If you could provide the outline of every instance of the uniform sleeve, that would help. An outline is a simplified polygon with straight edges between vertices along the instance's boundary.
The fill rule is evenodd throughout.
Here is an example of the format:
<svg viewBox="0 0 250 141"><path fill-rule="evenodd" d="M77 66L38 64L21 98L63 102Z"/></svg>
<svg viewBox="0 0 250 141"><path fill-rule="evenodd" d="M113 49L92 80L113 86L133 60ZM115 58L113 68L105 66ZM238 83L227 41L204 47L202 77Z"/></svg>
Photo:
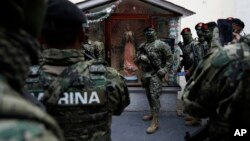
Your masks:
<svg viewBox="0 0 250 141"><path fill-rule="evenodd" d="M142 46L143 48L144 44L141 44L138 49L136 53L135 60L134 61L136 65L137 63L137 65L141 62L140 55L142 54L140 50Z"/></svg>
<svg viewBox="0 0 250 141"><path fill-rule="evenodd" d="M6 140L6 141L11 139L12 140L20 140L20 138L27 140L38 141L63 141L63 139L61 140L56 137L51 131L47 130L45 126L42 124L37 123L32 121L27 120L13 119L8 119L1 121L0 134L0 139L1 141ZM6 134L7 133L9 134Z"/></svg>
<svg viewBox="0 0 250 141"><path fill-rule="evenodd" d="M124 79L114 68L108 67L107 70L107 76L106 76L109 82L109 85L112 87L109 94L109 108L111 112L115 115L120 115L123 111L130 103L130 99L128 89L127 87Z"/></svg>
<svg viewBox="0 0 250 141"><path fill-rule="evenodd" d="M198 65L200 60L201 60L200 56L201 58L200 52L200 48L199 44L195 42L196 43L192 43L191 48L193 53L193 57L189 59L193 60L192 61L192 66L187 70L191 73L189 74L193 74L193 73Z"/></svg>
<svg viewBox="0 0 250 141"><path fill-rule="evenodd" d="M173 62L173 69L176 73L180 65L180 52L179 48L176 48L174 53Z"/></svg>
<svg viewBox="0 0 250 141"><path fill-rule="evenodd" d="M168 72L172 70L173 60L173 58L170 46L164 43L162 43L161 47L161 51L162 51L165 62L163 69L166 71L164 72Z"/></svg>

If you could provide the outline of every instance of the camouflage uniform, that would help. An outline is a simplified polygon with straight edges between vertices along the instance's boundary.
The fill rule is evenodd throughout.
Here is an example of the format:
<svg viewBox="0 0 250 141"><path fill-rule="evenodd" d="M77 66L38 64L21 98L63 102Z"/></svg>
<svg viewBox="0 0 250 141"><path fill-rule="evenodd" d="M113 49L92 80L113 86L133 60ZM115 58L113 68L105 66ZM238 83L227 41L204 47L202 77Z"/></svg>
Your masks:
<svg viewBox="0 0 250 141"><path fill-rule="evenodd" d="M86 53L95 59L102 61L106 60L105 59L105 53L104 44L102 42L98 41L93 42L89 41L89 42L82 45L82 47L85 52Z"/></svg>
<svg viewBox="0 0 250 141"><path fill-rule="evenodd" d="M180 61L181 50L179 46L175 46L177 47L174 47L173 59L173 63L172 70L173 70L172 74L168 75L170 76L169 79L170 79L169 82L172 82L172 85L178 85L178 79L177 72L180 65L180 63L181 59Z"/></svg>
<svg viewBox="0 0 250 141"><path fill-rule="evenodd" d="M146 90L146 92L149 102L150 106L154 112L158 113L159 112L160 104L159 98L161 90L162 84L161 79L163 78L156 74L158 70L155 70L147 61L146 63L141 60L140 57L141 54L144 54L141 50L140 48L143 48L147 50L147 52L150 52L151 56L147 56L154 58L157 62L165 71L167 73L171 70L172 62L172 54L169 46L163 42L159 40L155 40L154 42L148 43L143 43L139 48L136 57L136 63L140 64L142 71L142 82L143 86Z"/></svg>
<svg viewBox="0 0 250 141"><path fill-rule="evenodd" d="M146 93L150 107L151 111L151 115L156 116L155 119L157 119L157 129L158 127L158 115L160 107L160 103L159 98L161 92L162 82L162 78L172 70L172 58L173 60L171 49L168 45L163 42L159 40L157 40L155 35L153 35L153 37L148 39L148 36L147 38L147 42L141 44L138 49L135 60L135 63L140 65L142 72L142 79L141 77L142 84L146 91ZM147 57L147 61L143 60L142 55L144 55ZM147 134L148 133L152 133L156 130L153 130L153 132L148 132L151 130L147 130ZM153 116L153 122L151 123L154 123L154 118ZM154 29L153 31L149 31L151 32L155 32ZM147 29L145 30L149 30L151 29Z"/></svg>
<svg viewBox="0 0 250 141"><path fill-rule="evenodd" d="M100 60L104 61L105 59L105 52L104 43L100 41L94 41L93 43L95 50L96 54L95 52L96 56L96 57L99 61Z"/></svg>
<svg viewBox="0 0 250 141"><path fill-rule="evenodd" d="M0 26L0 77L0 140L3 141L50 141L63 141L63 137L58 125L56 123L52 118L39 108L27 100L22 92L23 87L25 83L25 79L30 65L38 62L38 54L39 46L35 38L38 34L42 25L47 4L46 0L4 0L0 2L0 19L1 17Z"/></svg>
<svg viewBox="0 0 250 141"><path fill-rule="evenodd" d="M29 102L25 99L21 93L24 83L25 77L28 71L28 68L31 62L29 56L31 59L35 59L28 54L32 52L35 58L37 53L38 45L34 38L27 34L24 30L20 30L12 32L0 27L0 43L1 49L0 54L1 58L0 65L6 67L1 67L0 82L0 135L0 141L19 140L25 140L49 141L47 140L56 141L63 141L62 133L60 132L59 127L53 119L43 111L39 108Z"/></svg>
<svg viewBox="0 0 250 141"><path fill-rule="evenodd" d="M85 57L85 60L97 59L95 56L95 52L94 45L89 41L83 44L82 45L83 52Z"/></svg>
<svg viewBox="0 0 250 141"><path fill-rule="evenodd" d="M209 47L207 42L205 41L201 42L198 42L197 46L198 46L199 59L201 60L203 57L207 55L209 51Z"/></svg>
<svg viewBox="0 0 250 141"><path fill-rule="evenodd" d="M209 48L207 41L204 39L206 39L206 35L205 31L208 30L208 26L204 23L198 23L195 27L198 38L198 42L199 58L201 59L208 54Z"/></svg>
<svg viewBox="0 0 250 141"><path fill-rule="evenodd" d="M185 75L186 80L188 81L192 75L200 60L200 56L198 43L195 41L193 41L185 45L180 46L183 53L183 58L180 64L180 65L179 69L183 67L184 67L184 70L189 72L189 74L187 75Z"/></svg>
<svg viewBox="0 0 250 141"><path fill-rule="evenodd" d="M217 44L211 45L214 49L211 53L206 56L203 61L197 68L193 77L186 86L183 97L184 101L185 112L195 117L204 118L209 117L209 121L207 138L211 140L221 141L228 140L233 134L237 128L249 128L250 126L249 117L250 119L249 110L249 102L250 100L248 95L249 93L249 75L250 67L249 63L250 59L249 50L249 43L250 35L240 43L226 46L223 48L218 44L218 40L216 39ZM218 29L215 29L214 32L218 34ZM217 34L216 37L219 38ZM219 49L215 49L217 47Z"/></svg>
<svg viewBox="0 0 250 141"><path fill-rule="evenodd" d="M40 68L27 79L27 89L38 98L42 96L38 93L44 93L45 99L44 101L53 103L58 102L51 107L47 103L47 109L49 113L55 117L63 129L67 140L71 140L76 141L80 140L99 141L110 141L110 135L111 119L113 114L120 115L123 110L129 103L128 90L122 77L118 72L111 68L106 68L103 63L100 63L94 60L84 62L84 57L82 53L76 50L69 50L47 49L42 54ZM59 94L64 91L64 96ZM85 98L85 102L81 101ZM54 97L59 97L59 102L58 99ZM97 94L93 95L95 91ZM58 88L55 91L54 88Z"/></svg>

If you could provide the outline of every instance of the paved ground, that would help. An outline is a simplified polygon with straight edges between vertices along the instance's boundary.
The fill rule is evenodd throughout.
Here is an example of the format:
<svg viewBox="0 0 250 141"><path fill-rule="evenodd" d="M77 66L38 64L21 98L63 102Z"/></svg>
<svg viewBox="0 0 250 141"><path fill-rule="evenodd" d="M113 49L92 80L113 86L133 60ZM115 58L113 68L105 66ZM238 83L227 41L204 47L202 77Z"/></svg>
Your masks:
<svg viewBox="0 0 250 141"><path fill-rule="evenodd" d="M149 109L146 97L142 91L135 91L130 94L131 98L131 104L127 107L125 111L121 116L117 117L113 117L112 132L112 141L184 141L184 136L186 131L190 131L191 133L199 129L201 127L188 127L184 125L184 121L182 117L177 116L176 111L177 92L171 91L166 90L161 96L161 104L162 106L160 116L160 127L158 131L154 134L149 135L145 132L147 127L150 125L150 122L146 122L141 119L144 114L148 113L148 109Z"/></svg>

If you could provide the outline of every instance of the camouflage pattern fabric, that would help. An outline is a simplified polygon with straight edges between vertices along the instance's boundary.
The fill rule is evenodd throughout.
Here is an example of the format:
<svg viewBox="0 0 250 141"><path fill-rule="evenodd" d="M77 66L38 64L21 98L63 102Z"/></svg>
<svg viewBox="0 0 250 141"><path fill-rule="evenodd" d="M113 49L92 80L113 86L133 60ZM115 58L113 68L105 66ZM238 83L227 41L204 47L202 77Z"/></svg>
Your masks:
<svg viewBox="0 0 250 141"><path fill-rule="evenodd" d="M191 115L195 117L201 118L205 118L209 117L210 121L209 126L209 133L208 133L210 140L229 140L230 136L232 136L236 128L243 128L250 127L249 118L250 117L249 112L249 100L250 102L249 94L249 90L247 84L249 84L250 57L249 52L249 35L247 41L245 40L240 43L226 46L223 48L217 43L217 49L204 58L203 62L198 66L195 73L192 78L187 85L185 89L183 97L184 101L184 111Z"/></svg>
<svg viewBox="0 0 250 141"><path fill-rule="evenodd" d="M119 73L113 69L105 66L101 63L95 60L87 61L83 61L84 57L82 53L76 50L68 50L48 49L43 52L41 60L41 71L39 71L39 79L44 78L46 83L43 88L35 83L28 86L30 92L35 92L42 89L44 92L43 100L46 104L49 112L56 118L63 129L67 140L78 141L78 140L99 141L110 141L110 131L112 115L120 115L123 110L129 103L128 91L123 79ZM98 99L101 102L96 104L78 104L72 100L76 99L80 95L76 96L78 92L92 92L97 90ZM48 65L57 71L50 71ZM66 92L71 98L67 99ZM62 67L63 71L59 70L60 66ZM62 104L63 100L66 104ZM32 78L27 78L31 80ZM51 73L56 72L58 73Z"/></svg>
<svg viewBox="0 0 250 141"><path fill-rule="evenodd" d="M162 79L163 78L158 75L157 76L157 71L160 71L152 67L149 62L141 61L140 56L145 53L143 52L142 52L140 48L144 48L147 52L151 53L146 57L152 57L152 60L155 60L156 64L160 64L159 65L161 69L162 67L165 72L165 74L168 74L172 69L172 65L173 59L171 50L169 46L163 42L159 40L156 40L152 42L148 42L141 44L137 52L136 56L135 63L139 64L141 69L142 69L142 77L141 79L143 87L146 89L147 98L148 98L151 110L155 111L154 112L154 113L158 113L160 108L160 103L159 98L161 90L162 84Z"/></svg>
<svg viewBox="0 0 250 141"><path fill-rule="evenodd" d="M178 85L177 78L178 77L177 74L178 69L180 65L180 63L181 59L180 61L181 50L179 46L176 46L174 49L173 57L173 61L172 74L169 75L169 79L170 85Z"/></svg>
<svg viewBox="0 0 250 141"><path fill-rule="evenodd" d="M103 42L98 41L94 41L93 43L89 41L89 43L82 44L82 48L83 50L94 58L100 61L105 61L105 50Z"/></svg>
<svg viewBox="0 0 250 141"><path fill-rule="evenodd" d="M181 49L183 54L183 58L180 64L180 68L184 67L184 70L189 72L189 74L187 75L185 75L187 81L189 80L198 64L200 60L200 56L198 43L195 41L193 41L188 44L181 46Z"/></svg>
<svg viewBox="0 0 250 141"><path fill-rule="evenodd" d="M198 46L199 54L199 58L200 60L205 56L207 55L209 51L209 47L207 42L205 41L201 42L199 42L197 46Z"/></svg>
<svg viewBox="0 0 250 141"><path fill-rule="evenodd" d="M99 41L96 41L92 44L94 44L95 51L95 55L98 60L103 61L105 60L105 52L104 43Z"/></svg>
<svg viewBox="0 0 250 141"><path fill-rule="evenodd" d="M18 30L14 32L8 31L0 27L0 55L2 59L0 61L1 69L0 74L0 141L11 141L30 141L28 140L44 141L48 140L55 141L62 141L63 137L58 126L54 120L40 109L25 100L20 93L22 88L24 84L25 77L28 72L29 66L31 63L31 59L37 58L38 54L38 45L35 39L22 30Z"/></svg>
<svg viewBox="0 0 250 141"><path fill-rule="evenodd" d="M87 43L82 44L82 49L86 52L87 52L94 57L95 56L94 53L95 48L91 41L90 41Z"/></svg>
<svg viewBox="0 0 250 141"><path fill-rule="evenodd" d="M27 75L28 71L28 66L35 62L34 61L34 60L38 60L38 54L39 46L35 39L29 35L23 30L19 30L14 32L8 31L4 28L0 28L0 45L2 46L0 49L0 57L2 58L0 62L0 65L5 67L1 67L0 70L1 74L8 78L7 79L7 80L10 85L17 90L21 90L21 89L24 85L25 76ZM14 56L19 56L17 57L12 57Z"/></svg>

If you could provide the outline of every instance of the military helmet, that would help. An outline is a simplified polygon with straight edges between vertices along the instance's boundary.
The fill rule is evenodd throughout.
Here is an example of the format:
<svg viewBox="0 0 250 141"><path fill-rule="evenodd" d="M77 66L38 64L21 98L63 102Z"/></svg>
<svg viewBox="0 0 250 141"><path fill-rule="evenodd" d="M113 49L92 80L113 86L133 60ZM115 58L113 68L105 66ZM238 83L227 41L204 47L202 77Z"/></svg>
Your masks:
<svg viewBox="0 0 250 141"><path fill-rule="evenodd" d="M49 0L1 0L0 5L0 16L1 20L0 25L11 29L17 29L21 28L25 30L29 33L34 36L37 36L41 29L46 11L47 5L47 1Z"/></svg>

